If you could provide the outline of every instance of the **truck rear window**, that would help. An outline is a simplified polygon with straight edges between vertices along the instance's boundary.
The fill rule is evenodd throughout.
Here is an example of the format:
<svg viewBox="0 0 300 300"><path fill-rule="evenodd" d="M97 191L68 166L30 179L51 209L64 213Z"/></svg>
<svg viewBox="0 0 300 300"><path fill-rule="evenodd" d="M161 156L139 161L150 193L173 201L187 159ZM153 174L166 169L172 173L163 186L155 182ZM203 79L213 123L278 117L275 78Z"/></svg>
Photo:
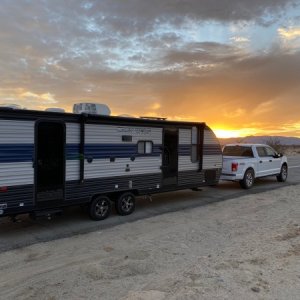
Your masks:
<svg viewBox="0 0 300 300"><path fill-rule="evenodd" d="M232 156L249 157L254 157L253 154L252 148L251 147L243 146L225 146L223 150L223 155L226 156Z"/></svg>

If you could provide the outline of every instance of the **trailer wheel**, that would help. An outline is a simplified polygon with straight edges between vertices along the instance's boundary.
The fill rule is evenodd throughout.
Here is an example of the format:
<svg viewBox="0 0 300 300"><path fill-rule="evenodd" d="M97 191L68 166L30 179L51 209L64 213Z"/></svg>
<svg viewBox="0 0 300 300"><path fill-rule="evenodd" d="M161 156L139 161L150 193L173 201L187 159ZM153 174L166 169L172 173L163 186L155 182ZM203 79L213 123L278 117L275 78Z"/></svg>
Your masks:
<svg viewBox="0 0 300 300"><path fill-rule="evenodd" d="M97 221L102 220L103 220L109 216L111 212L111 203L109 198L105 196L99 196L95 198L94 198L90 204L89 209L89 214L90 218Z"/></svg>
<svg viewBox="0 0 300 300"><path fill-rule="evenodd" d="M121 194L119 198L115 201L115 207L118 214L123 216L131 214L135 209L135 198L134 194L130 193L131 192L127 192L122 194Z"/></svg>
<svg viewBox="0 0 300 300"><path fill-rule="evenodd" d="M241 187L245 189L249 189L252 188L252 187L254 183L255 178L253 169L249 169L245 172L243 180L240 181L240 183Z"/></svg>

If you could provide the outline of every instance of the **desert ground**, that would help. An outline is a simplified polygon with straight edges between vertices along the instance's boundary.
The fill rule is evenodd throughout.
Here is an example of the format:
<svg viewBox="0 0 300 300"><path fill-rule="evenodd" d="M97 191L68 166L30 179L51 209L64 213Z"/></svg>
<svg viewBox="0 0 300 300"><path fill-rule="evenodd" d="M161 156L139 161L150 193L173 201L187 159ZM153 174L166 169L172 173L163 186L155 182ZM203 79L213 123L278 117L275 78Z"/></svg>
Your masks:
<svg viewBox="0 0 300 300"><path fill-rule="evenodd" d="M299 201L300 185L293 185L261 193L248 195L199 207L186 209L132 222L93 232L2 252L0 256L0 299L121 299L126 300L159 299L299 299L300 291L300 206Z"/></svg>

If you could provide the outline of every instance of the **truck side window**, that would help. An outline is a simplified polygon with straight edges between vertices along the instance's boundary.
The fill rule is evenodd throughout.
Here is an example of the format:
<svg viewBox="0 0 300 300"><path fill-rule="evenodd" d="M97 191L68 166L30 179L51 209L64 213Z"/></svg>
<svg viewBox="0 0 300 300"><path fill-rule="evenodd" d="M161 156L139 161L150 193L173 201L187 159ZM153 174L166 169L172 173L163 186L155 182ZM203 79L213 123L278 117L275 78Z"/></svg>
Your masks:
<svg viewBox="0 0 300 300"><path fill-rule="evenodd" d="M197 127L192 127L192 131L191 142L192 146L191 153L191 160L193 163L198 162L198 131Z"/></svg>
<svg viewBox="0 0 300 300"><path fill-rule="evenodd" d="M138 144L138 154L151 154L153 151L153 142L151 141L139 141Z"/></svg>
<svg viewBox="0 0 300 300"><path fill-rule="evenodd" d="M261 157L266 157L267 155L266 150L265 152L265 147L257 147L258 156Z"/></svg>
<svg viewBox="0 0 300 300"><path fill-rule="evenodd" d="M269 147L267 147L265 148L267 156L272 156L272 157L276 155L275 151L271 148Z"/></svg>

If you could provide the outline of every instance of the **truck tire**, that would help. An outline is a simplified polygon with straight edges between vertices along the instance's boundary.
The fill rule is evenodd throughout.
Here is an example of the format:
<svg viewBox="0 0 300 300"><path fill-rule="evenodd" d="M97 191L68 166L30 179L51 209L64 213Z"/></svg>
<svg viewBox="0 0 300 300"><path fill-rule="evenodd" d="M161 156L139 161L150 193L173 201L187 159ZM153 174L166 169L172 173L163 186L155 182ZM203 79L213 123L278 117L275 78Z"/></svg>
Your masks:
<svg viewBox="0 0 300 300"><path fill-rule="evenodd" d="M89 206L89 215L92 220L96 220L97 221L106 219L109 216L111 212L111 203L109 198L105 196L96 196L92 201Z"/></svg>
<svg viewBox="0 0 300 300"><path fill-rule="evenodd" d="M131 214L135 209L135 198L134 194L129 192L124 192L126 193L121 194L117 200L115 202L115 207L118 214L123 216Z"/></svg>
<svg viewBox="0 0 300 300"><path fill-rule="evenodd" d="M281 168L280 174L275 177L277 177L277 181L280 182L285 182L287 180L288 174L288 168L287 164L283 164Z"/></svg>
<svg viewBox="0 0 300 300"><path fill-rule="evenodd" d="M249 169L245 172L244 176L243 180L242 180L239 182L241 187L244 189L248 189L252 188L252 187L254 183L255 177L253 169Z"/></svg>

